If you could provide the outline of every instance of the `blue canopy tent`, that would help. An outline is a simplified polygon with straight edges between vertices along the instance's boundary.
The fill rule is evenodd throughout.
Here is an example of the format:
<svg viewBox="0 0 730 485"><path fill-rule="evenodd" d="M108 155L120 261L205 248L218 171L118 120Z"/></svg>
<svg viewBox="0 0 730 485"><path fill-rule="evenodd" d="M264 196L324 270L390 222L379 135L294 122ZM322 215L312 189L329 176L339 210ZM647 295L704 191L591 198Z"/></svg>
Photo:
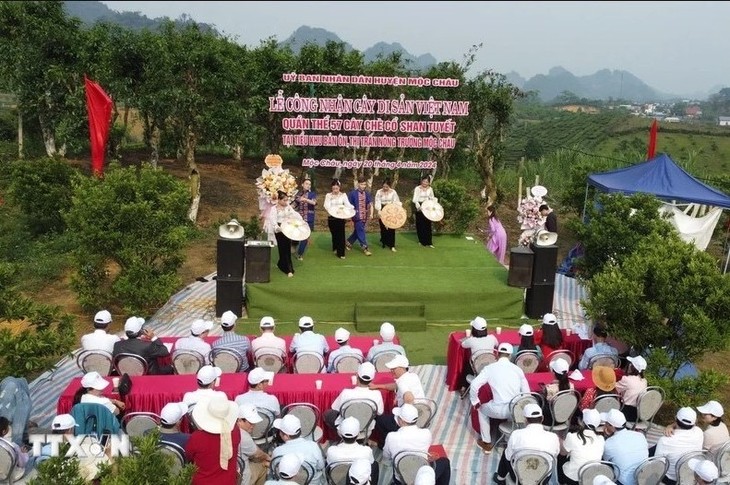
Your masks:
<svg viewBox="0 0 730 485"><path fill-rule="evenodd" d="M610 172L590 174L587 181L583 215L585 220L585 205L587 201L589 186L593 186L604 192L632 194L637 193L650 193L663 200L703 204L728 209L730 208L730 196L701 182L693 177L676 164L668 155L662 153L648 161ZM724 268L727 270L730 255L730 251Z"/></svg>

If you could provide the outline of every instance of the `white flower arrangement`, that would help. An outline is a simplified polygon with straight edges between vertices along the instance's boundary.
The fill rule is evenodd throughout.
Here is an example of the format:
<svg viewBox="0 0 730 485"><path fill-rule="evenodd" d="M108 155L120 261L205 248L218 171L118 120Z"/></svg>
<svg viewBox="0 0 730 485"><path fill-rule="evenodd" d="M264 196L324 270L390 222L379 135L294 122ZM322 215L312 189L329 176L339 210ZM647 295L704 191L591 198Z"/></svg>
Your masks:
<svg viewBox="0 0 730 485"><path fill-rule="evenodd" d="M284 191L289 197L293 197L297 191L297 182L294 176L290 174L288 169L284 170L279 167L273 167L268 169L263 169L260 177L257 178L256 185L260 197L270 203L274 203L277 197L277 191Z"/></svg>
<svg viewBox="0 0 730 485"><path fill-rule="evenodd" d="M517 220L520 224L523 231L519 238L518 242L520 245L527 246L534 241L538 231L544 223L544 219L539 212L539 207L544 203L541 197L531 197L523 198L518 207L518 213Z"/></svg>

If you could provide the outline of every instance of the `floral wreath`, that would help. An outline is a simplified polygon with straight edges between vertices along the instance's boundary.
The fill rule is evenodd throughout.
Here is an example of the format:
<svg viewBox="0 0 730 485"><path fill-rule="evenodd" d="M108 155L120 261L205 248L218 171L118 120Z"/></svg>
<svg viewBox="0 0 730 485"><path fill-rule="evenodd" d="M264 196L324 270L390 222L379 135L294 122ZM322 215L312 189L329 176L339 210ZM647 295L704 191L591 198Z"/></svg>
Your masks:
<svg viewBox="0 0 730 485"><path fill-rule="evenodd" d="M540 213L539 208L543 203L542 197L531 196L522 199L518 207L518 211L517 220L520 224L523 231L518 240L520 245L527 246L534 241L538 231L544 223L544 219Z"/></svg>
<svg viewBox="0 0 730 485"><path fill-rule="evenodd" d="M256 185L258 192L260 198L265 200L272 205L277 198L277 193L281 191L285 192L289 197L293 197L297 191L297 182L294 176L290 174L289 169L281 169L281 157L271 154L266 157L265 164L270 168L262 169L261 176L256 179Z"/></svg>

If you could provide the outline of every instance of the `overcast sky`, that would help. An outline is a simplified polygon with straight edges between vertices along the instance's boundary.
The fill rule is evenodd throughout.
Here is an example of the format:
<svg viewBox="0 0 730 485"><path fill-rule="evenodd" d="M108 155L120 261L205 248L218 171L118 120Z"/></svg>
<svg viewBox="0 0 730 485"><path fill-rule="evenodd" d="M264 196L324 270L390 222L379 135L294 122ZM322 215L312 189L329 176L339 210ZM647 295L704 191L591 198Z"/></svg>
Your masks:
<svg viewBox="0 0 730 485"><path fill-rule="evenodd" d="M527 78L559 65L578 75L587 75L603 68L628 70L659 91L676 94L703 92L721 85L730 86L730 2L374 2L203 2L105 1L115 11L138 11L151 18L165 16L177 18L185 12L197 21L212 24L220 31L236 37L241 44L256 45L262 39L273 36L282 41L301 25L324 28L335 33L358 50L364 50L380 41L401 43L413 55L430 53L440 60L460 60L472 44L484 43L476 65L506 72L513 70Z"/></svg>

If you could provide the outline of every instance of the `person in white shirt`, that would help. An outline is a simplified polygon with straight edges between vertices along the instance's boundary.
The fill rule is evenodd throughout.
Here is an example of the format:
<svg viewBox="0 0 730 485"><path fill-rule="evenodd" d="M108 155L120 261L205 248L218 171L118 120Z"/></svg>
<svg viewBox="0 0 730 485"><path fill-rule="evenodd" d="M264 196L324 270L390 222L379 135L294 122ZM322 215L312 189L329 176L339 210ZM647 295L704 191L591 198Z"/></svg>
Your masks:
<svg viewBox="0 0 730 485"><path fill-rule="evenodd" d="M563 444L563 450L567 453L558 455L558 483L572 485L578 485L578 472L582 465L591 461L600 461L603 455L605 440L603 436L597 434L596 430L601 424L600 413L594 409L585 409L582 413L582 420L576 412Z"/></svg>
<svg viewBox="0 0 730 485"><path fill-rule="evenodd" d="M423 246L434 247L432 241L432 222L424 216L421 210L421 205L424 201L434 199L434 192L430 185L430 176L426 175L421 178L421 182L414 190L412 201L415 206L416 212L416 227L419 243Z"/></svg>
<svg viewBox="0 0 730 485"><path fill-rule="evenodd" d="M701 451L703 447L703 432L696 424L697 414L692 408L684 407L677 411L674 430L671 436L663 436L658 439L653 456L663 456L667 458L669 465L664 483L669 485L673 485L677 481L676 468L676 463L683 454L693 451Z"/></svg>
<svg viewBox="0 0 730 485"><path fill-rule="evenodd" d="M627 357L629 364L626 374L615 384L615 391L621 396L623 404L622 410L628 422L635 422L637 419L637 410L638 398L641 393L646 390L648 383L644 375L647 365L646 361L642 356L631 357Z"/></svg>
<svg viewBox="0 0 730 485"><path fill-rule="evenodd" d="M332 251L341 259L345 259L346 242L345 237L345 228L346 220L328 214L328 227L331 234L332 242ZM331 185L331 192L326 194L324 204L325 210L330 213L337 208L342 206L346 208L350 211L354 211L354 207L349 200L347 194L341 192L341 182L337 179L333 179Z"/></svg>
<svg viewBox="0 0 730 485"><path fill-rule="evenodd" d="M295 334L290 345L290 352L294 354L305 351L318 353L323 356L329 352L329 347L326 338L322 335L314 332L314 322L312 318L308 316L302 316L299 320L299 325L300 333Z"/></svg>
<svg viewBox="0 0 730 485"><path fill-rule="evenodd" d="M383 415L384 409L384 405L381 391L377 390L370 390L369 385L376 373L374 365L368 362L364 362L359 366L357 374L358 378L358 383L356 387L343 389L331 406L331 409L324 411L323 415L323 419L326 425L331 429L335 429L337 425L341 423L342 419L340 411L343 405L349 401L361 399L367 399L373 401L376 407L375 411L377 416ZM369 427L370 434L375 426L374 420Z"/></svg>
<svg viewBox="0 0 730 485"><path fill-rule="evenodd" d="M358 357L362 362L363 358L362 350L354 348L349 345L350 332L343 328L338 328L335 333L335 340L340 346L339 348L331 351L328 357L327 373L333 373L337 371L335 366L338 356L351 355Z"/></svg>
<svg viewBox="0 0 730 485"><path fill-rule="evenodd" d="M409 371L409 360L403 355L396 355L386 366L391 372L395 380L395 383L385 384L378 384L370 383L369 388L373 390L381 390L396 391L396 402L399 407L405 404L411 404L417 399L425 398L425 393L421 381L417 374ZM376 417L376 428L379 430L380 440L378 444L381 449L384 444L387 434L398 430L399 427L393 414L384 414Z"/></svg>
<svg viewBox="0 0 730 485"><path fill-rule="evenodd" d="M487 322L482 316L476 316L470 323L471 328L472 326L471 336L464 339L461 343L462 348L470 349L472 353L483 350L494 350L498 345L498 341L494 335L489 335L487 329Z"/></svg>
<svg viewBox="0 0 730 485"><path fill-rule="evenodd" d="M380 334L382 341L376 345L374 345L370 348L366 357L366 360L374 363L375 358L382 352L395 352L402 355L406 355L405 349L400 345L393 343L396 335L395 327L390 322L384 322L380 328Z"/></svg>
<svg viewBox="0 0 730 485"><path fill-rule="evenodd" d="M371 481L371 475L372 465L365 459L359 459L352 462L348 471L348 485L364 485L377 484L377 480L376 482Z"/></svg>
<svg viewBox="0 0 730 485"><path fill-rule="evenodd" d="M241 480L240 485L260 485L264 483L267 473L271 457L256 445L251 436L254 426L262 420L255 407L247 404L238 405L238 419L237 423L240 430L241 440L239 445L238 454L243 460L245 464Z"/></svg>
<svg viewBox="0 0 730 485"><path fill-rule="evenodd" d="M516 452L527 449L542 451L546 452L556 458L560 451L560 440L556 434L545 430L542 425L543 417L542 410L538 404L530 403L524 407L524 415L527 421L527 425L525 428L513 430L508 440L506 449L500 459L497 471L493 477L493 481L499 485L505 485L508 473L515 480L514 472L511 465L511 461Z"/></svg>
<svg viewBox="0 0 730 485"><path fill-rule="evenodd" d="M211 351L211 345L204 340L203 339L208 336L209 332L213 327L213 322L208 320L196 319L191 324L191 336L181 338L176 341L174 351L183 350L189 350L197 352L202 355L205 365L210 363L209 355Z"/></svg>
<svg viewBox="0 0 730 485"><path fill-rule="evenodd" d="M254 355L260 348L272 348L279 349L284 357L287 351L285 339L275 336L275 320L270 316L263 316L260 321L260 325L261 335L253 340L251 345Z"/></svg>
<svg viewBox="0 0 730 485"><path fill-rule="evenodd" d="M377 191L374 200L374 205L375 209L378 213L378 218L380 229L380 240L382 248L389 247L391 251L396 252L395 241L395 229L387 228L383 223L379 215L382 209L389 204L396 204L401 205L399 197L396 191L391 188L391 182L389 178L386 178L382 183L382 188Z"/></svg>
<svg viewBox="0 0 730 485"><path fill-rule="evenodd" d="M197 378L198 390L187 392L184 394L182 402L189 406L195 405L198 401L216 396L219 396L228 400L227 395L223 392L215 390L216 380L222 376L222 369L210 365L202 366L197 373Z"/></svg>
<svg viewBox="0 0 730 485"><path fill-rule="evenodd" d="M94 320L94 324L95 332L82 336L81 343L83 350L100 350L111 353L113 352L114 344L121 339L117 336L112 334L108 334L106 330L112 321L112 317L109 311L103 310L96 313Z"/></svg>
<svg viewBox="0 0 730 485"><path fill-rule="evenodd" d="M689 468L694 472L695 484L698 485L711 485L719 478L719 471L716 465L712 461L705 459L693 458L688 461Z"/></svg>
<svg viewBox="0 0 730 485"><path fill-rule="evenodd" d="M724 410L722 406L719 402L712 400L702 406L696 407L701 415L703 421L706 425L703 435L703 448L708 450L713 453L717 451L724 444L730 441L730 437L727 426L721 421L724 414Z"/></svg>
<svg viewBox="0 0 730 485"><path fill-rule="evenodd" d="M283 444L275 448L272 454L272 460L280 456L286 456L292 454L299 454L303 459L303 461L309 463L314 470L313 477L309 483L313 485L325 485L325 477L324 473L325 461L319 444L312 440L301 437L301 422L297 417L291 414L288 414L283 417L274 421L273 426L278 432L279 437Z"/></svg>
<svg viewBox="0 0 730 485"><path fill-rule="evenodd" d="M432 435L430 429L419 428L416 424L418 417L418 411L413 405L406 403L399 407L394 408L393 412L397 419L398 430L387 435L383 449L382 462L392 462L400 452L409 451L428 453L432 442ZM436 473L436 483L440 485L448 485L450 478L450 466L448 458L442 458L435 461L434 465ZM394 476L394 483L397 483Z"/></svg>
<svg viewBox="0 0 730 485"><path fill-rule="evenodd" d="M249 372L248 376L249 390L242 394L238 395L235 399L236 404L240 406L245 404L254 405L258 410L265 409L271 412L275 417L280 415L281 410L279 401L277 397L266 392L266 388L268 388L274 376L274 372L268 372L258 366Z"/></svg>
<svg viewBox="0 0 730 485"><path fill-rule="evenodd" d="M490 453L492 449L491 436L490 418L501 419L509 419L509 405L512 399L521 393L531 392L523 370L509 360L513 351L513 346L508 343L501 343L498 348L498 361L487 366L475 377L471 384L469 393L471 404L478 409L478 414L481 436L477 443L485 453ZM479 389L486 384L490 386L493 398L482 406L479 400ZM542 420L542 413L539 419Z"/></svg>
<svg viewBox="0 0 730 485"><path fill-rule="evenodd" d="M375 462L372 449L368 446L360 445L357 440L361 426L359 421L353 417L348 417L341 422L338 427L338 433L342 438L342 443L328 447L326 455L326 461L328 465L337 462L353 462L359 459L366 459L371 466L371 473L370 478L372 483L378 484L379 470L377 462Z"/></svg>
<svg viewBox="0 0 730 485"><path fill-rule="evenodd" d="M81 386L74 398L74 403L78 402L83 403L94 403L103 405L111 412L116 415L125 409L125 404L121 401L109 398L104 396L102 391L108 387L110 383L105 379L96 371L85 373L81 380Z"/></svg>
<svg viewBox="0 0 730 485"><path fill-rule="evenodd" d="M267 480L264 485L298 485L298 482L293 480L299 472L304 461L302 455L291 453L283 456L278 465L278 473L281 478L277 480L275 479Z"/></svg>

